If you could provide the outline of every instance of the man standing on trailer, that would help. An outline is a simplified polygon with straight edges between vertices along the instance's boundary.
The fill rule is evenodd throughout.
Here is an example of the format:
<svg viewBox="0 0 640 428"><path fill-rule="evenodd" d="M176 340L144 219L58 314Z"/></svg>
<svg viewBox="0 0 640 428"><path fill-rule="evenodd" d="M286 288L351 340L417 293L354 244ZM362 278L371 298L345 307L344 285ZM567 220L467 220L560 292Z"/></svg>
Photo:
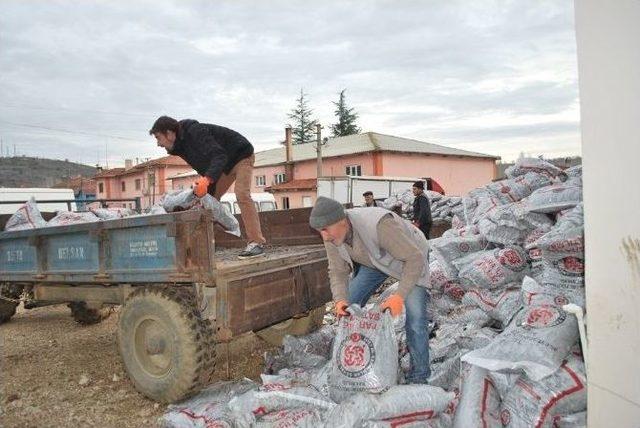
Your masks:
<svg viewBox="0 0 640 428"><path fill-rule="evenodd" d="M255 159L253 146L246 138L236 131L217 125L201 123L195 120L187 119L179 121L167 116L161 116L155 121L149 133L156 138L158 146L165 148L168 154L180 156L202 176L193 185L194 195L201 197L208 193L219 200L234 182L237 201L240 208L248 243L244 251L238 257L242 259L264 255L265 239L262 234L257 210L251 198L250 190Z"/></svg>
<svg viewBox="0 0 640 428"><path fill-rule="evenodd" d="M397 291L382 303L381 310L389 309L393 317L399 316L404 308L406 309L406 330L411 366L407 379L408 383L427 383L430 374L428 341L429 337L427 308L430 297L427 288L429 284L428 243L423 234L406 220L383 208L373 207L367 210L357 209L345 209L338 201L319 196L310 215L310 226L320 232L325 245L328 260L330 285L338 317L347 316L347 305L354 303L363 306L389 276L400 280Z"/></svg>

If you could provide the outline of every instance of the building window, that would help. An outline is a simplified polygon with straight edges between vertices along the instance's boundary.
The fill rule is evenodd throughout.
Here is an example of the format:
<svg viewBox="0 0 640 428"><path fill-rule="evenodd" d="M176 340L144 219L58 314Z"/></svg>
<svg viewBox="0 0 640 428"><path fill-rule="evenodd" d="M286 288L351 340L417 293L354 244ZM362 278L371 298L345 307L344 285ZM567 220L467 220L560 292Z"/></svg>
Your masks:
<svg viewBox="0 0 640 428"><path fill-rule="evenodd" d="M302 206L305 207L311 207L312 205L312 197L310 196L303 196L302 199Z"/></svg>
<svg viewBox="0 0 640 428"><path fill-rule="evenodd" d="M104 193L104 183L100 182L99 184L98 182L98 193Z"/></svg>
<svg viewBox="0 0 640 428"><path fill-rule="evenodd" d="M122 192L126 191L126 186L124 181L122 181L121 184L121 191L124 191Z"/></svg>
<svg viewBox="0 0 640 428"><path fill-rule="evenodd" d="M285 182L286 180L286 178L285 173L277 173L279 174L275 174L274 178L275 184L280 184Z"/></svg>
<svg viewBox="0 0 640 428"><path fill-rule="evenodd" d="M135 190L140 190L141 188L141 179L136 179L135 182Z"/></svg>
<svg viewBox="0 0 640 428"><path fill-rule="evenodd" d="M290 208L289 197L282 197L282 205L283 209L288 209Z"/></svg>
<svg viewBox="0 0 640 428"><path fill-rule="evenodd" d="M361 165L349 165L351 166L346 166L346 175L349 176L361 176L362 174L361 169Z"/></svg>
<svg viewBox="0 0 640 428"><path fill-rule="evenodd" d="M262 175L261 176L257 176L255 177L256 181L256 186L258 187L262 187L266 185L266 176Z"/></svg>

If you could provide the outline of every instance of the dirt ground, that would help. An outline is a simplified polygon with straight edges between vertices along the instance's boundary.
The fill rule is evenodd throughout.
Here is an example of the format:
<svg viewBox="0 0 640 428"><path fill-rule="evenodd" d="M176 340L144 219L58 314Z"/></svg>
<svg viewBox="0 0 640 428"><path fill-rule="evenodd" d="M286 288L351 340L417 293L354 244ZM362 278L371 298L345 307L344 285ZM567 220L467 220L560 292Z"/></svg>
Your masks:
<svg viewBox="0 0 640 428"><path fill-rule="evenodd" d="M10 322L0 326L0 427L68 427L85 426L108 427L140 427L157 426L157 419L164 413L166 406L155 403L138 393L126 376L116 345L117 311L98 325L82 326L75 323L65 305L26 310L20 308ZM244 376L257 379L263 367L263 353L272 347L251 333L230 344L231 364L231 377L240 378ZM218 348L217 379L226 379L225 349Z"/></svg>

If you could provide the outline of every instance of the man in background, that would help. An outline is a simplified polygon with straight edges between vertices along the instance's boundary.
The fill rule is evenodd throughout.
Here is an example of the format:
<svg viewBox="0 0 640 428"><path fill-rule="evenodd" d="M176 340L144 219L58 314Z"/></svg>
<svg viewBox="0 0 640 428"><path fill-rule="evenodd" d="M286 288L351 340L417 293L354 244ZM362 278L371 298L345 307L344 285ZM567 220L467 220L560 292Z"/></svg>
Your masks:
<svg viewBox="0 0 640 428"><path fill-rule="evenodd" d="M363 193L363 196L365 200L365 207L383 207L382 203L374 199L373 192L371 191L367 191Z"/></svg>
<svg viewBox="0 0 640 428"><path fill-rule="evenodd" d="M412 189L415 198L413 204L413 224L421 230L427 239L429 239L430 230L432 225L432 220L430 204L428 197L424 193L424 182L420 180L415 182Z"/></svg>

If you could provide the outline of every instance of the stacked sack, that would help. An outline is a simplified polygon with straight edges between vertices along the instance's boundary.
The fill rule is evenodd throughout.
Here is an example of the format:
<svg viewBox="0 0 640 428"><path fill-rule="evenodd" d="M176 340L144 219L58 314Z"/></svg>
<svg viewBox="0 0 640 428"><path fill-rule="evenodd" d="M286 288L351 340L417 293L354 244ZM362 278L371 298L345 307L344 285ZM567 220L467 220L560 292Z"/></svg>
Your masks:
<svg viewBox="0 0 640 428"><path fill-rule="evenodd" d="M332 394L336 365L332 353L340 352L337 324L329 325L305 337L286 337L281 351L267 355L262 385L253 384L250 390L216 401L208 416L199 403L170 408L161 423L169 426L190 427L205 419L212 426L246 427L391 427L395 426L446 427L525 427L586 426L586 372L580 346L577 319L562 309L567 302L584 306L584 252L581 168L562 171L541 159L521 159L509 170L507 179L476 189L460 200L459 211L453 215L453 228L440 238L430 241L431 302L430 307L430 351L431 375L428 385L406 385L404 379L410 365L403 314L393 320L398 362L395 384L372 388L364 382L344 395ZM367 309L371 310L397 288L397 282L371 301ZM236 385L239 390L246 386L246 380ZM185 422L184 415L191 415L192 420ZM350 358L362 357L355 352Z"/></svg>

